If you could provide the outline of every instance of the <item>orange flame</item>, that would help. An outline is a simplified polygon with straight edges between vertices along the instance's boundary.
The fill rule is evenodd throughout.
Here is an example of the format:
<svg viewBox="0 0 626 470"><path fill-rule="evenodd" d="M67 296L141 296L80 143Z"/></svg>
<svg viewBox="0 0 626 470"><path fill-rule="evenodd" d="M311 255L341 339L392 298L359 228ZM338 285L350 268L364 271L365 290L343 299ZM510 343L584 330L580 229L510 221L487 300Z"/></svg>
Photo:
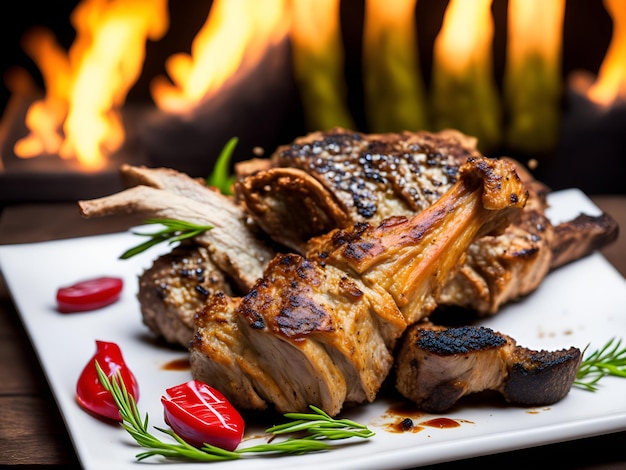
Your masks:
<svg viewBox="0 0 626 470"><path fill-rule="evenodd" d="M169 83L164 77L159 77L153 81L151 90L154 101L160 109L172 112L182 112L194 106L202 99L219 89L240 68L252 68L260 61L268 47L285 37L289 29L287 0L248 0L234 1L215 0L212 5L207 20L193 41L191 55L182 53L171 56L166 63L166 70L173 83Z"/></svg>
<svg viewBox="0 0 626 470"><path fill-rule="evenodd" d="M613 34L609 47L599 70L597 79L587 91L587 95L590 100L600 105L607 106L621 99L626 99L626 9L623 0L604 0L604 4L613 21Z"/></svg>
<svg viewBox="0 0 626 470"><path fill-rule="evenodd" d="M143 68L146 40L159 40L169 28L167 0L81 0L70 18L77 32L75 41L66 53L48 30L36 29L25 38L24 49L32 58L43 75L46 97L33 103L27 112L26 122L31 134L15 143L15 155L25 158L48 154L77 159L84 170L98 170L106 164L107 156L119 150L126 137L119 113L128 93L139 77ZM190 54L175 54L166 61L167 77L157 77L151 84L152 99L162 111L182 113L211 97L238 73L253 69L264 57L268 49L281 42L291 33L295 74L301 69L309 81L299 86L312 97L307 113L324 111L334 120L343 114L350 123L349 109L339 100L343 97L340 41L339 0L321 2L293 0L214 0L205 23L194 39ZM492 75L492 48L494 28L491 12L492 0L449 0L442 27L434 43L431 99L429 111L435 128L453 127L475 136L488 147L500 144L502 107ZM614 20L613 37L595 83L588 83L586 89L590 99L606 105L626 95L626 12L622 0L605 0L605 5ZM560 30L547 38L543 33L546 28L536 26L537 36L525 37L520 41L511 40L507 61L512 68L522 59L539 55L547 64L558 62ZM414 37L404 27L414 24L406 18L415 8L416 0L405 0L401 2L367 2L369 26L395 27L393 37ZM380 60L394 59L390 73L398 73L398 63L408 70L410 64L381 51ZM536 19L525 21L525 11L515 9L516 21L532 31ZM546 18L561 19L561 10L542 15L545 9L535 14L543 23ZM324 22L324 18L314 21L321 13L330 11L336 16ZM523 80L530 83L542 74L531 70L533 77ZM527 7L526 3L510 1L510 6ZM366 30L364 40L366 46L372 41ZM392 42L393 50L404 46ZM378 11L373 8L377 5L388 8ZM409 93L405 89L402 95L405 100ZM381 38L390 40L382 31Z"/></svg>
<svg viewBox="0 0 626 470"><path fill-rule="evenodd" d="M562 88L561 69L562 36L565 6L565 0L508 0L508 26L507 49L503 88L506 108L510 118L506 130L506 142L514 149L532 153L550 150L556 145L559 133Z"/></svg>
<svg viewBox="0 0 626 470"><path fill-rule="evenodd" d="M15 145L15 155L27 157L42 153L58 154L64 158L76 157L85 170L98 170L106 164L106 155L117 151L124 141L124 132L118 112L128 92L140 75L144 61L146 38L157 40L167 31L169 20L165 0L85 0L73 11L71 20L77 34L68 54L64 53L50 33L39 30L26 38L25 47L42 72L48 95L42 100L35 102L26 115L31 133ZM62 126L64 137L59 133Z"/></svg>
<svg viewBox="0 0 626 470"><path fill-rule="evenodd" d="M483 65L490 64L490 58L494 27L490 12L491 0L457 1L450 2L446 10L440 34L436 37L434 53L441 62L443 67L452 75L462 75L477 65Z"/></svg>
<svg viewBox="0 0 626 470"><path fill-rule="evenodd" d="M482 151L490 151L498 145L501 139L501 105L493 74L492 49L494 23L491 13L491 0L450 0L444 14L441 30L434 42L431 96L433 125L435 129L455 128L477 138Z"/></svg>

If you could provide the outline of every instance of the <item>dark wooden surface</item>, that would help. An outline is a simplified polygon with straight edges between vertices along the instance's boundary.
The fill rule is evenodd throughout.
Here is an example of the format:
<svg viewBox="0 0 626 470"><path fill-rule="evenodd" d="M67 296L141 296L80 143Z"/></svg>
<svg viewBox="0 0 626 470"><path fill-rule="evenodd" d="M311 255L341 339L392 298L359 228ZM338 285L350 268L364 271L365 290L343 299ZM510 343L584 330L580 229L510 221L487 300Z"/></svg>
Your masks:
<svg viewBox="0 0 626 470"><path fill-rule="evenodd" d="M3 281L0 277L0 467L11 465L66 468L81 468L58 409L37 358ZM441 470L473 464L483 468L499 466L506 468L517 468L533 466L583 470L626 470L626 421L622 432L489 456L437 465L429 468ZM5 207L0 215L0 244L23 243L122 231L140 221L132 217L86 220L81 219L75 204L63 204L17 204ZM626 231L626 196L593 198L596 204L615 217ZM603 250L603 254L626 276L626 233L622 233L616 243Z"/></svg>

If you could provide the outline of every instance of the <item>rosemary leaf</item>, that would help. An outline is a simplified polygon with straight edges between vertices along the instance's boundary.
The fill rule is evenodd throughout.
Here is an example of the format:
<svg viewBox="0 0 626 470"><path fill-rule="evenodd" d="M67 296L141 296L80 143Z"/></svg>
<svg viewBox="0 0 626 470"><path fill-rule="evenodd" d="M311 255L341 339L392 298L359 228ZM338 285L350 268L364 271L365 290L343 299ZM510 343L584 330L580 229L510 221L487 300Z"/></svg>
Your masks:
<svg viewBox="0 0 626 470"><path fill-rule="evenodd" d="M232 194L231 188L234 181L234 176L230 175L229 170L229 164L234 150L238 142L238 138L233 137L226 144L218 157L211 173L206 180L206 185L218 188L223 194L228 195Z"/></svg>
<svg viewBox="0 0 626 470"><path fill-rule="evenodd" d="M601 348L584 357L579 368L573 385L591 391L598 391L597 383L604 377L611 376L626 378L626 347L621 346L622 341L612 338Z"/></svg>
<svg viewBox="0 0 626 470"><path fill-rule="evenodd" d="M111 393L122 417L122 426L130 435L138 445L146 449L135 456L140 461L159 455L167 459L210 462L240 459L245 454L259 454L266 453L280 455L295 455L328 450L333 448L325 441L343 439L352 437L367 438L374 436L373 432L363 425L347 419L334 419L317 407L309 406L314 413L301 413L285 414L284 417L297 416L297 420L269 428L265 432L271 436L288 433L306 433L304 437L290 438L277 442L273 442L238 448L234 451L229 451L205 443L200 449L187 443L170 429L153 428L170 437L174 442L165 442L159 439L148 431L148 415L142 418L133 396L128 393L120 373L109 379L96 362L96 367L99 379L105 389Z"/></svg>
<svg viewBox="0 0 626 470"><path fill-rule="evenodd" d="M214 227L207 225L201 225L176 219L156 218L146 220L144 224L159 224L165 226L161 230L151 233L132 232L136 235L149 237L148 240L125 251L120 257L120 259L128 259L147 250L155 245L166 242L171 244L195 237Z"/></svg>

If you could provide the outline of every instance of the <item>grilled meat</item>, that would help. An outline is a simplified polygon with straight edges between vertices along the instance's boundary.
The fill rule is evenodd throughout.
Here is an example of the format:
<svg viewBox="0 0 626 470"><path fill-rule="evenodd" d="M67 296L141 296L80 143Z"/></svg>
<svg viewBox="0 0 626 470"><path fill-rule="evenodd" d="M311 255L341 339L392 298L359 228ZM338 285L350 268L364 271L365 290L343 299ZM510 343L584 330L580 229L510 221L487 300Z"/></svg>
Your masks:
<svg viewBox="0 0 626 470"><path fill-rule="evenodd" d="M557 268L566 264L572 260L580 258L592 252L600 249L616 240L619 234L619 227L610 215L604 213L597 217L581 214L572 220L560 224L555 227L555 243L553 243L552 250L551 269Z"/></svg>
<svg viewBox="0 0 626 470"><path fill-rule="evenodd" d="M582 359L581 351L576 347L555 351L534 351L517 345L515 340L508 336L484 327L469 326L449 328L417 324L409 327L399 350L396 361L396 387L400 393L426 412L437 413L445 412L454 406L461 397L483 391L497 391L511 404L523 406L541 406L550 405L560 400L569 392Z"/></svg>
<svg viewBox="0 0 626 470"><path fill-rule="evenodd" d="M209 296L218 292L232 293L231 287L220 270L212 263L207 249L190 242L175 247L172 251L157 258L139 277L139 287L137 296L140 305L143 322L155 336L163 338L166 342L188 348L195 329L194 316L205 304Z"/></svg>
<svg viewBox="0 0 626 470"><path fill-rule="evenodd" d="M262 277L244 298L209 298L208 307L196 319L197 332L190 348L192 376L218 388L234 403L243 409L264 407L270 402L278 412L304 411L311 403L336 416L346 402L371 402L391 369L396 342L406 327L428 315L436 306L435 298L443 283L452 275L470 243L478 236L504 228L511 216L523 207L528 196L510 162L471 157L460 170L458 182L433 205L412 217L389 217L376 227L366 224L335 230L312 241L306 258L298 254L277 255L269 264ZM221 324L227 331L220 335Z"/></svg>
<svg viewBox="0 0 626 470"><path fill-rule="evenodd" d="M117 194L93 200L78 201L82 215L87 218L129 213L143 214L148 218L170 218L214 227L193 240L156 259L151 267L140 275L138 297L144 322L154 334L172 344L188 348L194 329L193 315L203 306L209 294L219 291L230 293L234 290L246 292L262 274L267 262L274 256L274 250L259 236L258 229L232 199L206 186L203 182L171 169L162 168L152 169L122 164L120 175L127 189Z"/></svg>
<svg viewBox="0 0 626 470"><path fill-rule="evenodd" d="M478 156L475 140L455 131L377 134L367 135L342 129L335 129L325 132L316 132L297 139L290 145L279 147L272 156L269 166L243 164L237 172L242 176L235 187L237 196L261 228L275 240L301 253L305 253L310 239L338 227L344 228L356 223L365 222L375 225L390 216L404 215L409 217L431 205L450 189L459 176L459 168L470 158ZM585 224L565 223L555 228L545 216L547 188L535 179L517 162L516 169L529 191L529 198L525 208L502 235L480 238L469 248L467 258L456 277L448 283L437 300L440 305L452 305L470 309L482 315L494 315L504 303L520 298L536 289L550 269L579 258L616 239L618 225L606 214L599 218L587 217Z"/></svg>
<svg viewBox="0 0 626 470"><path fill-rule="evenodd" d="M134 186L113 195L91 200L79 201L80 213L86 218L130 213L143 214L147 217L175 219L202 225L209 225L214 228L194 238L195 243L206 248L212 261L234 284L236 288L247 291L262 274L264 268L274 254L274 250L258 236L257 228L249 223L246 213L229 198L199 181L191 178L184 174L168 169L153 169L123 165L120 171L125 184Z"/></svg>
<svg viewBox="0 0 626 470"><path fill-rule="evenodd" d="M268 234L298 252L305 252L308 239L327 233L337 227L344 228L361 221L376 225L389 216L411 216L428 207L447 192L457 180L460 166L470 157L479 157L474 140L456 131L445 131L435 134L424 131L413 133L367 135L342 129L334 129L326 132L316 132L297 139L291 144L279 147L272 155L269 168L243 163L238 166L239 179L235 187L235 194L245 205L248 211ZM292 236L284 235L281 230L285 225L298 232ZM295 216L299 216L297 227L284 223Z"/></svg>

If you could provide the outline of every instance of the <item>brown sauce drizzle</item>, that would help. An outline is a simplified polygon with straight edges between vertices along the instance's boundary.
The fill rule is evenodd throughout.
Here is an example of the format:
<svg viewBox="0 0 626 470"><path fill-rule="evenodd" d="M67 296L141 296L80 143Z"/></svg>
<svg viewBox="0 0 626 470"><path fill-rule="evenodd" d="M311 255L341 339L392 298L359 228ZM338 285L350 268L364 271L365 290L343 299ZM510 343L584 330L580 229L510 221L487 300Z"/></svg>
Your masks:
<svg viewBox="0 0 626 470"><path fill-rule="evenodd" d="M427 414L421 411L410 403L400 402L390 406L385 414L385 418L391 418L392 422L385 424L386 431L394 433L419 432L428 427L440 429L448 429L460 427L462 422L468 422L468 421L453 419L445 417L439 417L422 420Z"/></svg>
<svg viewBox="0 0 626 470"><path fill-rule="evenodd" d="M163 370L181 371L190 369L190 364L188 358L182 358L180 359L175 359L164 364L162 367Z"/></svg>
<svg viewBox="0 0 626 470"><path fill-rule="evenodd" d="M442 429L460 427L460 423L457 421L449 418L443 417L440 417L431 419L419 423L420 425Z"/></svg>

